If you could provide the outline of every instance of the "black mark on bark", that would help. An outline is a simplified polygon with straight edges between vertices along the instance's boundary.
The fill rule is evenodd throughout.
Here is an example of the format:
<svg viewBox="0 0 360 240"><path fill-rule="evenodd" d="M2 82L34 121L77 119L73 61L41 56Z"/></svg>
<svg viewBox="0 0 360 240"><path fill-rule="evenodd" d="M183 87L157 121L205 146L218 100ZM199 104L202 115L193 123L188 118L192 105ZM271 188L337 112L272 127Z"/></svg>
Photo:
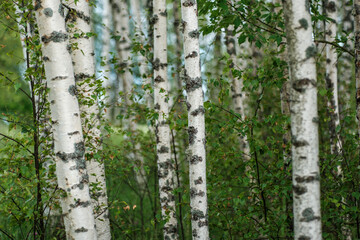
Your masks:
<svg viewBox="0 0 360 240"><path fill-rule="evenodd" d="M312 85L312 86L316 86L316 82L314 80L306 78L303 79L295 80L292 85L293 89L299 92L303 93L308 88Z"/></svg>
<svg viewBox="0 0 360 240"><path fill-rule="evenodd" d="M45 8L43 11L43 13L46 15L44 16L51 17L53 16L53 10L50 8Z"/></svg>
<svg viewBox="0 0 360 240"><path fill-rule="evenodd" d="M310 222L316 220L320 220L320 217L318 216L313 215L315 214L312 208L306 208L302 213L303 218L300 219L301 222Z"/></svg>
<svg viewBox="0 0 360 240"><path fill-rule="evenodd" d="M191 112L192 117L193 116L196 116L200 114L203 115L205 112L205 110L203 106L199 106L199 108Z"/></svg>
<svg viewBox="0 0 360 240"><path fill-rule="evenodd" d="M315 45L313 45L309 47L306 49L306 57L307 59L315 56L317 52L317 49Z"/></svg>
<svg viewBox="0 0 360 240"><path fill-rule="evenodd" d="M68 92L71 94L69 95L76 96L77 95L77 91L75 85L70 85L68 89Z"/></svg>
<svg viewBox="0 0 360 240"><path fill-rule="evenodd" d="M306 31L308 28L308 21L305 19L303 18L299 20L299 22L302 28L304 28Z"/></svg>
<svg viewBox="0 0 360 240"><path fill-rule="evenodd" d="M194 164L193 165L198 163L201 162L202 162L202 157L200 156L194 155L192 156L191 156L190 160L190 164Z"/></svg>
<svg viewBox="0 0 360 240"><path fill-rule="evenodd" d="M46 44L52 41L53 42L63 42L67 40L68 38L68 34L66 33L53 31L50 35L50 36L45 35L41 37L41 41Z"/></svg>
<svg viewBox="0 0 360 240"><path fill-rule="evenodd" d="M293 185L293 190L295 194L300 195L301 195L307 192L307 188L302 186L297 185Z"/></svg>
<svg viewBox="0 0 360 240"><path fill-rule="evenodd" d="M80 228L75 230L75 233L85 232L89 232L87 231L89 230L83 227Z"/></svg>
<svg viewBox="0 0 360 240"><path fill-rule="evenodd" d="M198 30L194 30L188 33L188 34L190 38L199 38L199 36L200 34Z"/></svg>
<svg viewBox="0 0 360 240"><path fill-rule="evenodd" d="M194 144L196 136L196 135L198 131L195 127L190 126L188 129L189 140L189 144L191 145Z"/></svg>

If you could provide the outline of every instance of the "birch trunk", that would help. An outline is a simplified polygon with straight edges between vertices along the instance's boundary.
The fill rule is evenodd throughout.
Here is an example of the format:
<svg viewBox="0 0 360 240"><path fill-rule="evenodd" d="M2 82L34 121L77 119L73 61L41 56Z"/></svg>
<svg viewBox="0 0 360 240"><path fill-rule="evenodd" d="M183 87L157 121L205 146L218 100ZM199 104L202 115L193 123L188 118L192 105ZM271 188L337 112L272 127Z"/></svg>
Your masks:
<svg viewBox="0 0 360 240"><path fill-rule="evenodd" d="M103 77L103 85L105 89L106 93L105 104L106 102L107 107L105 115L108 120L114 120L115 116L113 116L114 110L113 111L115 101L117 94L113 89L111 81L110 72L110 64L109 64L111 45L110 46L111 36L111 21L112 17L110 5L109 0L103 0L102 7L103 7L102 18L103 27L102 34L102 53L101 55L104 62L104 66L102 67Z"/></svg>
<svg viewBox="0 0 360 240"><path fill-rule="evenodd" d="M128 68L131 62L131 42L129 36L129 17L128 8L126 0L110 0L113 12L114 28L115 34L120 36L120 39L116 42L116 46L121 63L120 64L119 70L122 71L121 76L123 82L123 86L125 105L128 110L132 103L131 97L132 93L132 85L133 77L131 73ZM146 174L143 166L144 164L144 160L140 154L137 153L140 151L140 145L137 143L133 143L134 149L133 157L137 162L139 170L136 174L136 178L140 189L143 193L145 186L146 178ZM134 116L130 114L129 120L128 122L129 126L129 130L134 134L136 133L137 125L134 120L135 120Z"/></svg>
<svg viewBox="0 0 360 240"><path fill-rule="evenodd" d="M81 125L79 105L76 96L76 91L73 66L71 56L69 52L69 37L65 28L65 23L62 5L59 0L43 0L41 1L35 1L34 8L36 12L36 18L39 28L40 37L42 44L42 48L47 84L50 90L49 97L54 138L54 147L56 166L56 172L59 189L63 192L62 208L66 229L67 239L88 240L97 239L96 234L94 216L89 191L89 177L86 170L85 155L85 149Z"/></svg>
<svg viewBox="0 0 360 240"><path fill-rule="evenodd" d="M291 121L292 143L293 175L294 227L295 239L321 239L320 195L320 178L318 154L319 153L318 136L317 90L316 85L316 67L315 62L316 48L312 39L312 29L310 12L310 7L307 0L294 0L290 1L284 1L284 13L287 39L288 43L288 50L291 86L290 92L291 100Z"/></svg>
<svg viewBox="0 0 360 240"><path fill-rule="evenodd" d="M342 112L346 111L345 110L349 109L351 100L351 86L353 75L354 64L353 57L348 53L344 52L342 55L343 59L343 64L341 69L339 69L340 74L339 77L339 86L340 96L343 96L339 100L343 99L340 104L339 109L340 114L341 112L341 119L347 114ZM346 46L350 51L354 51L354 44L353 40L354 34L354 20L352 12L353 8L353 4L347 0L343 0L343 4L342 8L343 12L343 32L345 32L347 38L347 42Z"/></svg>
<svg viewBox="0 0 360 240"><path fill-rule="evenodd" d="M70 44L77 47L71 52L78 95L81 100L80 108L83 131L85 138L85 153L88 158L87 169L89 176L89 180L91 184L90 190L94 211L97 234L97 238L103 240L111 239L110 227L106 189L105 170L104 162L93 157L102 149L101 142L101 131L99 115L100 114L97 99L94 100L92 96L95 91L97 86L95 82L95 62L94 55L93 38L88 36L91 34L90 17L90 10L89 3L85 0L79 0L76 4L73 2L69 2L69 12L66 18L68 24L74 25L69 27L70 37Z"/></svg>
<svg viewBox="0 0 360 240"><path fill-rule="evenodd" d="M174 163L171 154L171 147L170 128L168 120L169 116L168 91L167 64L167 21L166 0L154 0L153 4L154 8L153 16L154 26L154 60L153 64L154 74L154 91L155 109L159 115L156 124L157 149L159 186L161 208L162 210L162 216L164 220L168 219L165 224L164 229L164 239L178 239L178 232L176 215L175 211L176 207L174 193L173 195L175 170Z"/></svg>
<svg viewBox="0 0 360 240"><path fill-rule="evenodd" d="M328 105L330 113L330 132L331 150L332 154L338 154L341 149L341 145L339 141L339 137L336 132L336 128L340 125L339 116L338 91L337 65L337 54L335 48L328 43L326 46L326 79L327 87L331 94L330 98L328 101ZM337 10L336 1L327 1L325 4L324 9L327 16L332 19L330 22L326 22L325 25L326 32L325 39L328 42L334 42L336 39L337 27L336 23L337 15Z"/></svg>
<svg viewBox="0 0 360 240"><path fill-rule="evenodd" d="M114 23L114 28L115 34L121 38L116 42L116 47L118 52L120 63L119 70L122 71L121 76L123 83L123 87L125 104L128 108L132 103L130 98L132 91L132 83L133 77L128 68L131 62L131 41L129 37L129 17L128 8L126 0L111 0L112 4Z"/></svg>
<svg viewBox="0 0 360 240"><path fill-rule="evenodd" d="M147 87L151 86L151 80L152 80L149 76L148 71L147 62L145 58L142 54L138 54L137 57L137 61L139 65L139 68L140 76L142 80L144 86L146 86L145 91L145 95L144 93L145 98L148 108L152 108L153 106L153 99L151 95L149 90L147 90L146 91ZM138 0L131 0L131 5L133 13L136 29L138 33L138 38L142 45L146 44L145 43L145 40L143 30L143 24L141 18L141 13L140 6L141 2Z"/></svg>
<svg viewBox="0 0 360 240"><path fill-rule="evenodd" d="M174 25L174 29L176 37L175 50L176 55L175 66L175 82L176 88L178 91L182 90L182 81L180 77L180 73L182 68L181 53L182 55L182 48L181 33L180 28L181 20L179 14L180 13L179 6L179 0L174 0L173 3L173 9Z"/></svg>
<svg viewBox="0 0 360 240"><path fill-rule="evenodd" d="M234 78L230 69L230 77L232 84L231 88L232 92L232 102L234 110L238 114L244 119L245 117L244 107L245 95L243 92L243 79L238 79ZM238 59L236 45L237 47L236 41L233 35L233 30L234 32L233 26L229 26L226 38L226 43L227 51L230 56L232 63L231 69L232 67L233 69L238 62L240 69L246 69L247 65L245 60L241 57ZM250 147L246 135L239 137L240 149L243 154L243 158L247 163L251 159L250 152ZM246 51L243 47L244 52Z"/></svg>
<svg viewBox="0 0 360 240"><path fill-rule="evenodd" d="M192 226L192 235L193 239L200 239L204 240L209 239L208 215L206 180L206 152L205 148L206 144L205 131L205 110L203 106L203 98L202 83L200 63L199 40L199 36L197 12L197 4L196 0L181 0L184 45L185 69L184 73L186 84L188 115L189 152L190 194L190 199Z"/></svg>

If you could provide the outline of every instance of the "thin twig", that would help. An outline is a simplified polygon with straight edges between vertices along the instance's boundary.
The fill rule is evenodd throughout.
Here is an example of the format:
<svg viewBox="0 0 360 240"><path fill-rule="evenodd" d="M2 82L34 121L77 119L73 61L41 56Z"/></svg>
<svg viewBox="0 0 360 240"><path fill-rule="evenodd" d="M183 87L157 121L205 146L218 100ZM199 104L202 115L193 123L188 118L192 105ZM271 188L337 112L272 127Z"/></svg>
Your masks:
<svg viewBox="0 0 360 240"><path fill-rule="evenodd" d="M3 137L13 141L21 146L26 150L32 155L34 156L34 153L29 150L28 148L18 141L8 136L1 133L0 132L0 136L4 136Z"/></svg>
<svg viewBox="0 0 360 240"><path fill-rule="evenodd" d="M14 84L14 81L9 78L2 73L0 71L0 75L4 77L5 79ZM26 94L26 90L25 92L22 88L18 88L30 99L28 100L31 100L31 96L27 93Z"/></svg>
<svg viewBox="0 0 360 240"><path fill-rule="evenodd" d="M349 50L344 47L341 46L336 43L327 41L325 40L314 40L315 43L323 43L331 45L344 51L345 52L346 52L352 56L353 57L355 57L355 54Z"/></svg>

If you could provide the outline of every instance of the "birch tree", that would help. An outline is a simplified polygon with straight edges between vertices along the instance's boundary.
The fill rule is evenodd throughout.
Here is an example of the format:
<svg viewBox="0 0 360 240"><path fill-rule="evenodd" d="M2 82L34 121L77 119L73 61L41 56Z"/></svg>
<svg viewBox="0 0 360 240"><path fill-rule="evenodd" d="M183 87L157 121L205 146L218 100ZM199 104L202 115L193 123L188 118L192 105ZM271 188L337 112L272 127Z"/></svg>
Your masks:
<svg viewBox="0 0 360 240"><path fill-rule="evenodd" d="M113 90L111 81L110 72L110 64L109 64L111 44L110 45L111 39L111 27L112 13L110 5L109 0L104 0L102 3L102 9L103 7L102 16L103 29L102 32L102 53L101 55L104 62L104 66L102 66L103 78L104 78L103 83L104 89L105 87L106 97L105 101L107 104L109 109L106 110L106 119L111 120L115 119L113 106L117 93Z"/></svg>
<svg viewBox="0 0 360 240"><path fill-rule="evenodd" d="M61 205L65 223L67 238L70 239L87 239L85 240L97 239L96 234L94 216L89 191L89 177L86 169L85 156L85 149L81 125L79 105L76 96L76 91L74 73L71 56L68 48L69 42L69 37L65 27L64 13L62 5L59 0L44 0L40 1L35 1L34 7L41 41L47 84L50 90L49 95L49 99L51 111L51 117L53 125L55 161L56 161L56 171L58 186L61 191L62 198Z"/></svg>
<svg viewBox="0 0 360 240"><path fill-rule="evenodd" d="M240 115L244 119L245 117L244 105L245 97L245 93L243 93L243 79L236 79L232 74L230 69L230 77L232 84L231 88L232 92L232 101L233 107L236 113ZM231 68L235 67L238 64L241 69L246 69L247 64L243 57L238 58L237 53L237 45L235 40L238 36L235 39L233 34L234 28L233 26L229 26L226 38L226 42L227 52L230 56L231 62ZM239 138L240 145L240 149L243 153L244 160L248 162L250 159L250 148L249 144L247 140L247 136L246 135ZM247 46L242 48L244 55Z"/></svg>
<svg viewBox="0 0 360 240"><path fill-rule="evenodd" d="M156 122L157 153L160 200L163 218L166 222L164 228L164 239L178 239L177 221L175 211L175 197L173 193L174 187L174 165L173 160L171 157L171 147L170 128L168 120L169 116L169 107L168 100L169 96L168 89L167 66L167 23L166 0L154 0L153 4L154 8L153 16L154 26L154 59L153 63L154 75L154 97L155 109L158 114L158 118Z"/></svg>
<svg viewBox="0 0 360 240"><path fill-rule="evenodd" d="M93 41L90 23L90 10L89 3L85 0L80 0L76 3L72 1L68 4L69 12L66 18L69 26L70 38L70 43L74 48L71 52L78 95L81 100L80 109L83 131L85 138L85 153L88 158L87 169L89 175L90 189L94 211L96 215L95 221L98 239L106 240L111 238L106 188L105 171L105 167L103 161L94 157L102 149L101 142L101 129L99 115L100 114L97 99L93 97L97 86L95 82L95 65Z"/></svg>
<svg viewBox="0 0 360 240"><path fill-rule="evenodd" d="M337 61L337 53L335 48L329 44L326 45L326 79L327 87L331 94L328 104L330 113L330 122L331 150L333 155L339 152L341 147L340 143L338 140L338 135L336 132L337 127L340 125L339 116L338 92ZM324 8L326 14L331 20L325 24L326 32L325 40L328 42L333 42L336 40L337 26L336 22L337 16L337 8L336 1L326 1Z"/></svg>
<svg viewBox="0 0 360 240"><path fill-rule="evenodd" d="M353 57L349 53L345 52L343 54L343 65L341 69L339 69L340 74L339 75L339 88L340 96L342 96L343 102L339 106L339 111L341 114L344 110L349 108L351 96L350 91L351 84L353 76L353 63L354 65ZM348 40L346 45L350 51L354 51L354 44L353 40L354 34L354 20L352 12L353 8L353 4L347 0L343 0L342 11L343 9L343 31L346 35Z"/></svg>
<svg viewBox="0 0 360 240"><path fill-rule="evenodd" d="M291 1L284 1L284 12L290 70L291 118L292 148L293 170L293 199L294 225L295 239L321 239L320 195L320 178L318 154L318 124L317 101L316 74L315 58L316 52L316 48L312 39L312 29L310 12L310 6L306 0L293 0Z"/></svg>
<svg viewBox="0 0 360 240"><path fill-rule="evenodd" d="M130 65L131 61L131 42L129 36L129 15L128 8L126 0L110 0L113 12L114 28L115 34L119 35L120 39L116 42L116 46L120 62L120 70L123 72L120 74L123 85L125 105L128 109L132 104L131 95L132 93L133 77L130 71L127 69ZM134 148L133 158L138 162L139 168L139 172L136 173L136 178L140 188L143 192L145 185L145 171L143 167L144 161L141 154L137 154L141 146L137 143L133 143L135 147ZM128 123L130 131L135 134L137 127L134 116L130 115Z"/></svg>
<svg viewBox="0 0 360 240"><path fill-rule="evenodd" d="M209 239L208 218L207 193L206 184L206 152L205 147L206 143L205 132L205 110L203 106L203 98L202 83L200 63L199 40L199 36L197 12L197 2L194 0L181 0L182 21L183 25L184 52L185 60L185 70L184 75L186 83L188 118L189 152L190 194L191 219L192 231L192 235L193 239Z"/></svg>
<svg viewBox="0 0 360 240"><path fill-rule="evenodd" d="M131 0L131 5L136 28L138 34L137 36L142 45L146 44L145 43L145 40L143 30L147 28L142 25L144 25L141 18L141 9L140 7L141 1L135 0ZM139 65L139 70L142 81L144 86L149 87L147 86L151 86L151 77L149 77L147 63L146 59L142 54L138 54L137 57L137 61ZM150 91L146 90L144 95L148 108L153 108L153 99L151 95Z"/></svg>

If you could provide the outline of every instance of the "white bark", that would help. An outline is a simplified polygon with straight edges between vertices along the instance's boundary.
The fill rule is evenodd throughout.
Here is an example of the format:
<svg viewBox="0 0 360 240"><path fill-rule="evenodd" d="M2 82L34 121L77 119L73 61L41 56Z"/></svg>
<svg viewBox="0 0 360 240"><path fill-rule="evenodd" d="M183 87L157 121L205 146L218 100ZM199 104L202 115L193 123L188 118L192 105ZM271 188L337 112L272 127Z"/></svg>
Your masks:
<svg viewBox="0 0 360 240"><path fill-rule="evenodd" d="M350 90L351 84L353 77L353 70L354 64L353 57L349 53L343 52L343 68L338 70L342 73L339 76L339 85L340 96L342 96L343 102L340 106L340 112L342 112L350 107L351 92ZM342 6L343 14L343 31L347 34L348 40L346 46L350 51L354 51L354 44L353 40L354 34L354 20L352 12L353 6L350 0L343 0L343 8Z"/></svg>
<svg viewBox="0 0 360 240"><path fill-rule="evenodd" d="M76 95L74 73L71 56L69 52L69 37L66 31L62 5L59 0L36 0L34 4L42 47L47 83L50 90L49 97L53 126L54 142L54 149L56 157L56 172L59 189L61 189L63 198L62 207L68 239L87 240L97 239L96 235L95 224L89 191L89 177L86 170L86 165L84 156L85 150L82 132L79 107Z"/></svg>
<svg viewBox="0 0 360 240"><path fill-rule="evenodd" d="M18 3L14 3L15 9L16 19L18 27L20 38L23 54L25 62L26 62L27 58L27 49L26 42L27 34L26 25L28 25L26 22L25 26L23 22L22 24L23 14L23 10L22 12L19 5L21 4L19 1Z"/></svg>
<svg viewBox="0 0 360 240"><path fill-rule="evenodd" d="M138 35L137 39L144 45L145 44L145 40L143 31L144 29L144 25L141 18L141 13L140 6L141 2L138 0L131 0L131 5L136 28ZM144 86L151 86L151 80L152 80L149 76L148 71L148 67L147 62L144 56L140 53L137 56L137 63L138 61L140 75ZM154 101L149 90L146 90L144 95L148 107L151 108L153 107L153 101Z"/></svg>
<svg viewBox="0 0 360 240"><path fill-rule="evenodd" d="M341 150L341 146L338 135L336 132L336 128L340 125L339 116L338 92L337 61L337 54L335 48L328 43L326 46L326 81L328 89L331 91L331 96L328 101L328 105L331 119L330 122L331 150L333 154L337 154ZM326 30L325 40L328 42L335 42L336 38L337 28L336 22L337 16L337 8L336 1L326 1L324 8L327 16L333 20L325 24Z"/></svg>
<svg viewBox="0 0 360 240"><path fill-rule="evenodd" d="M103 80L103 85L105 89L106 93L105 97L105 102L107 106L105 115L108 120L112 119L112 113L111 109L113 108L112 104L113 104L117 94L112 89L112 85L110 75L110 66L109 62L111 45L110 47L111 35L111 21L112 17L110 4L108 0L103 0L102 3L103 8L102 15L103 30L102 31L102 52L101 56L102 56L104 62L104 66L102 66Z"/></svg>
<svg viewBox="0 0 360 240"><path fill-rule="evenodd" d="M123 72L121 76L123 83L123 88L125 96L125 102L126 106L131 106L132 102L130 98L132 91L132 83L133 77L131 73L128 69L130 65L131 61L131 41L129 37L129 17L128 8L126 0L111 0L113 12L114 26L114 30L115 34L121 37L116 43L116 47L119 54L119 58L121 62L120 67Z"/></svg>
<svg viewBox="0 0 360 240"><path fill-rule="evenodd" d="M181 0L184 45L185 67L185 74L187 96L188 118L189 150L190 193L190 201L192 221L192 235L193 239L209 239L208 218L207 194L206 185L206 154L205 147L206 143L205 132L205 111L203 105L203 99L202 82L200 65L199 36L197 12L197 5L196 0Z"/></svg>
<svg viewBox="0 0 360 240"><path fill-rule="evenodd" d="M318 154L319 154L318 135L317 91L316 84L316 67L315 62L316 48L312 39L312 29L310 12L310 7L307 0L294 0L284 2L284 11L290 70L291 90L291 121L292 143L293 175L294 229L295 235L295 239L321 239L320 195L320 178Z"/></svg>
<svg viewBox="0 0 360 240"><path fill-rule="evenodd" d="M108 215L108 209L105 174L105 167L103 162L94 158L95 154L102 149L101 142L101 132L99 114L100 114L97 100L92 97L96 89L95 78L95 62L94 55L93 38L86 34L91 34L90 15L90 10L89 3L85 0L79 0L76 4L71 1L68 6L70 10L67 16L67 22L74 27L69 27L70 35L70 44L77 47L71 52L74 69L75 79L77 85L78 95L81 100L80 109L84 135L85 137L85 150L88 158L87 167L90 183L96 187L90 187L91 198L94 210L97 238L103 240L111 239L110 226ZM76 34L80 37L75 38Z"/></svg>
<svg viewBox="0 0 360 240"><path fill-rule="evenodd" d="M230 69L230 78L232 82L231 91L232 89L232 97L233 107L236 113L240 115L245 120L244 104L246 95L243 91L243 78L238 79L234 78ZM227 51L230 56L232 63L231 69L237 65L243 70L245 70L247 66L246 60L242 57L238 57L236 48L237 44L236 40L238 36L234 38L233 33L233 26L229 26L228 31L226 38L226 43ZM240 149L243 153L243 157L245 161L249 161L251 159L250 152L250 147L246 135L239 137L240 145ZM243 53L245 55L246 47L242 48Z"/></svg>
<svg viewBox="0 0 360 240"><path fill-rule="evenodd" d="M182 64L181 57L183 46L182 47L181 33L180 29L181 21L179 14L180 13L179 4L179 0L174 0L173 3L173 7L174 27L174 31L176 36L175 51L176 55L175 76L175 83L177 91L182 90L182 81L180 77L180 73L182 68Z"/></svg>
<svg viewBox="0 0 360 240"><path fill-rule="evenodd" d="M164 229L164 239L178 239L178 234L177 221L175 211L176 207L175 202L175 197L173 193L175 172L174 161L171 155L171 145L170 128L168 120L169 116L169 105L168 101L169 95L168 88L167 65L167 21L166 0L154 0L153 4L154 8L153 16L154 26L154 59L153 63L154 75L154 97L155 109L159 115L156 123L156 127L158 167L160 201L163 220L168 219L165 224Z"/></svg>

